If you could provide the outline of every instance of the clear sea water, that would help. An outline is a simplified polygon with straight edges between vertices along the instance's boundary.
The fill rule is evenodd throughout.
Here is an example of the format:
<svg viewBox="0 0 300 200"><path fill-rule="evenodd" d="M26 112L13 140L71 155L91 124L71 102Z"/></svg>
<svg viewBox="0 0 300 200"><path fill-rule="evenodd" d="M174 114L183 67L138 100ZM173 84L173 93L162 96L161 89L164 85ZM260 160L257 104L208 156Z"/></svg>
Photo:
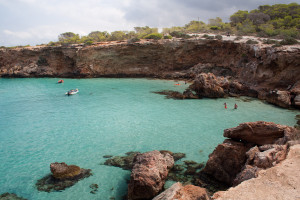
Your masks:
<svg viewBox="0 0 300 200"><path fill-rule="evenodd" d="M151 92L169 89L183 91L187 86L182 81L180 86L176 86L174 81L139 79L65 79L65 83L56 85L57 79L49 78L33 79L0 79L0 193L11 192L31 200L56 199L80 200L91 199L108 199L112 196L119 200L125 194L130 173L119 168L102 165L105 160L103 155L123 155L127 152L134 151L169 150L175 152L182 152L187 154L186 160L194 160L198 162L207 161L209 155L217 145L224 140L223 129L234 127L243 122L263 120L292 126L296 123L295 116L300 111L284 110L257 100L245 101L233 98L221 99L182 100L167 99L163 96ZM50 172L49 165L53 162L64 162L77 165L83 168L91 169L94 175L79 182L73 186L61 192L46 193L37 191L35 187L36 181ZM98 184L99 188L97 194L91 194L89 186L94 183ZM74 88L79 88L79 93L72 96L66 96L65 92ZM224 109L223 102L227 102L228 110ZM238 104L238 110L233 109L234 103Z"/></svg>

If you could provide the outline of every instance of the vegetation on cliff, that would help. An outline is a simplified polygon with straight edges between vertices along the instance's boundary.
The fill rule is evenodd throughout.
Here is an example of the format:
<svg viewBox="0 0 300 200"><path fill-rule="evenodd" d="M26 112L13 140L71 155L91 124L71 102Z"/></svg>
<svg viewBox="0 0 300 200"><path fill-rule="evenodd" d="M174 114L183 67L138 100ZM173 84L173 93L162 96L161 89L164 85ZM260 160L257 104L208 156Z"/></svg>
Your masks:
<svg viewBox="0 0 300 200"><path fill-rule="evenodd" d="M152 28L147 26L143 27L134 27L134 31L115 31L110 33L106 31L94 31L85 36L81 36L78 34L70 32L63 33L58 36L58 41L54 42L52 41L48 43L49 46L77 44L82 43L88 45L98 42L115 41L128 40L129 43L135 42L141 39L171 39L172 37L181 38L189 38L198 33L213 33L218 35L223 34L235 34L239 36L246 35L252 35L260 37L266 37L277 38L286 40L280 45L289 44L294 44L298 42L294 39L300 39L300 5L297 3L292 3L288 4L262 5L255 9L250 11L244 10L239 10L230 16L230 22L225 22L219 17L209 20L207 24L198 20L191 21L184 26L176 26L168 28L163 28L161 33L159 33L158 28Z"/></svg>

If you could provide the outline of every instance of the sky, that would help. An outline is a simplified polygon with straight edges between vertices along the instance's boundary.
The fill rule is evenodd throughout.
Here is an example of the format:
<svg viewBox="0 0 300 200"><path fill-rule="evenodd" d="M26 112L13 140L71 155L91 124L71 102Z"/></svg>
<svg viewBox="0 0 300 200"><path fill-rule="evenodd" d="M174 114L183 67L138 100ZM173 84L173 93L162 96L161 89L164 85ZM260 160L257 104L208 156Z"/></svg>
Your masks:
<svg viewBox="0 0 300 200"><path fill-rule="evenodd" d="M294 2L299 3L299 0L201 0L0 0L0 46L34 45L43 44L58 40L58 35L65 32L73 32L81 36L86 35L93 31L106 31L110 32L119 30L128 31L134 30L134 27L141 26L145 26L161 28L176 26L182 26L193 20L198 20L208 23L208 19L221 17L224 22L228 22L230 15L239 10L251 10L255 9L260 5L283 3L286 4Z"/></svg>

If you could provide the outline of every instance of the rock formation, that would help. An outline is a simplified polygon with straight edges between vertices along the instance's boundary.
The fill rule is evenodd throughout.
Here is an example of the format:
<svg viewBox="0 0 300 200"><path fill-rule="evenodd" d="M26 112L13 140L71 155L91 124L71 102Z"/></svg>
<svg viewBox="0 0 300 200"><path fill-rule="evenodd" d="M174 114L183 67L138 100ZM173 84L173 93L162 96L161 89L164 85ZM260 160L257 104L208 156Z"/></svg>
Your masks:
<svg viewBox="0 0 300 200"><path fill-rule="evenodd" d="M219 181L231 185L236 176L241 170L245 163L247 158L245 153L252 147L243 143L231 140L226 140L221 144L219 144L210 156L207 162L205 167L202 172L210 175Z"/></svg>
<svg viewBox="0 0 300 200"><path fill-rule="evenodd" d="M245 142L257 144L257 145L272 144L276 142L279 138L283 138L287 140L295 134L293 128L287 126L276 124L272 122L269 122L260 121L256 122L249 122L243 123L238 126L237 127L224 130L224 137L226 137L237 140L241 140Z"/></svg>
<svg viewBox="0 0 300 200"><path fill-rule="evenodd" d="M295 200L299 198L300 190L300 144L289 147L287 158L277 165L271 168L265 169L261 169L257 174L257 178L245 181L235 187L233 187L226 191L218 192L214 194L213 199L218 200L229 200L227 199L236 200L245 199L249 200L266 199L272 200L281 199L291 199Z"/></svg>
<svg viewBox="0 0 300 200"><path fill-rule="evenodd" d="M295 128L276 124L271 122L257 121L259 122L253 122L243 123L236 127L224 130L224 137L229 137L222 144L218 145L212 154L210 155L206 165L202 172L203 173L213 177L219 181L232 185L236 185L246 180L257 177L258 172L262 169L266 169L274 166L285 159L288 151L289 144L288 142L297 138L299 133Z"/></svg>
<svg viewBox="0 0 300 200"><path fill-rule="evenodd" d="M48 175L37 181L36 185L38 190L41 191L51 192L54 191L60 191L72 186L80 180L90 176L92 175L90 169L84 169L79 167L75 165L68 165L64 162L60 163L55 162L57 163L51 163L50 165L50 169L52 173L52 174Z"/></svg>
<svg viewBox="0 0 300 200"><path fill-rule="evenodd" d="M196 186L190 185L182 186L182 184L178 182L174 184L168 189L154 198L152 199L155 200L210 200L210 198L205 189Z"/></svg>
<svg viewBox="0 0 300 200"><path fill-rule="evenodd" d="M143 199L151 199L161 192L168 174L168 171L172 168L174 164L174 160L172 156L168 153L163 154L158 151L152 151L141 154L137 154L134 160L134 165L131 174L130 178L130 182L128 186L128 200Z"/></svg>

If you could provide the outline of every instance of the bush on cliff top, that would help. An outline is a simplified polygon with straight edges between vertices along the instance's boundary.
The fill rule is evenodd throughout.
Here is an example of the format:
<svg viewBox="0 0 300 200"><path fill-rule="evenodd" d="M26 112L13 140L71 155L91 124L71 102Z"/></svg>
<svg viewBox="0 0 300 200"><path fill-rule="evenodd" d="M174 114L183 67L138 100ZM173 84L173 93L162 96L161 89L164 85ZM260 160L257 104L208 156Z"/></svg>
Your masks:
<svg viewBox="0 0 300 200"><path fill-rule="evenodd" d="M143 38L146 39L153 39L157 40L162 39L163 35L162 37L162 34L158 33L152 33L147 35Z"/></svg>
<svg viewBox="0 0 300 200"><path fill-rule="evenodd" d="M279 43L282 45L289 45L298 44L298 41L296 39L289 37L284 39Z"/></svg>

